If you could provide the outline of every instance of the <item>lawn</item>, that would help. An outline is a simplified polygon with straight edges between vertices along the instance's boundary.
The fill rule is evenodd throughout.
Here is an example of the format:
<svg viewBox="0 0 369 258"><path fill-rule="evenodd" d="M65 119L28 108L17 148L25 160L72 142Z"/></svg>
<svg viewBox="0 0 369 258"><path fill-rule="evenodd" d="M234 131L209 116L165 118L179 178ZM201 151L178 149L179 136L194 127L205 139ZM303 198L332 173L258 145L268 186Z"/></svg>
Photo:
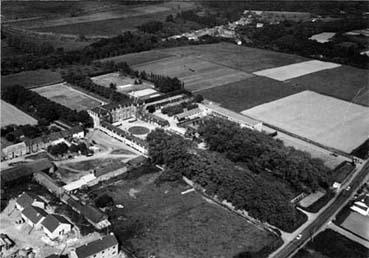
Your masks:
<svg viewBox="0 0 369 258"><path fill-rule="evenodd" d="M98 99L92 97L73 88L69 87L62 83L60 84L56 84L49 86L37 88L32 90L39 94L53 101L68 107L72 109L76 109L77 111L84 110L96 107L102 104Z"/></svg>
<svg viewBox="0 0 369 258"><path fill-rule="evenodd" d="M1 86L2 88L16 85L20 85L26 88L33 88L35 87L49 85L58 83L62 81L61 75L58 70L56 71L49 70L43 69L38 70L21 72L4 76L1 76Z"/></svg>
<svg viewBox="0 0 369 258"><path fill-rule="evenodd" d="M311 91L303 91L303 92L268 103L243 111L244 114L299 136L321 144L325 146L349 153L364 142L368 136L369 115L368 108L348 102L316 93Z"/></svg>
<svg viewBox="0 0 369 258"><path fill-rule="evenodd" d="M263 77L255 77L232 83L226 84L220 87L213 88L197 92L206 98L219 103L224 107L239 112L251 108L255 106L279 99L296 93L302 90L300 87L295 87L287 83L283 83L278 81Z"/></svg>
<svg viewBox="0 0 369 258"><path fill-rule="evenodd" d="M330 258L367 258L369 250L363 246L330 229L327 229L316 236L313 241L308 242L307 246L305 247L294 256L294 258L321 258L325 257Z"/></svg>
<svg viewBox="0 0 369 258"><path fill-rule="evenodd" d="M252 77L253 75L221 65L198 58L194 56L187 56L185 57L173 57L134 66L135 70L150 72L157 74L165 75L178 78L183 81L186 89L194 92L202 89L206 89L221 86L225 84L238 81Z"/></svg>
<svg viewBox="0 0 369 258"><path fill-rule="evenodd" d="M1 101L1 127L6 126L11 124L20 125L30 124L33 125L37 124L37 120L20 110L14 106L2 100Z"/></svg>
<svg viewBox="0 0 369 258"><path fill-rule="evenodd" d="M257 228L242 218L233 214L226 210L204 200L196 191L184 195L180 193L188 188L182 185L163 183L157 186L154 182L158 174L148 174L133 180L125 180L113 185L94 191L95 195L107 194L113 197L115 204L123 204L125 209L118 209L114 207L108 212L112 222L114 232L124 247L131 249L139 257L148 257L151 253L158 257L231 257L243 251L256 251L268 245L279 245L280 241L276 236Z"/></svg>
<svg viewBox="0 0 369 258"><path fill-rule="evenodd" d="M313 91L345 100L359 104L369 106L369 95L368 70L360 69L348 66L342 66L337 68L326 70L303 76L291 80L291 83L300 85L300 86Z"/></svg>

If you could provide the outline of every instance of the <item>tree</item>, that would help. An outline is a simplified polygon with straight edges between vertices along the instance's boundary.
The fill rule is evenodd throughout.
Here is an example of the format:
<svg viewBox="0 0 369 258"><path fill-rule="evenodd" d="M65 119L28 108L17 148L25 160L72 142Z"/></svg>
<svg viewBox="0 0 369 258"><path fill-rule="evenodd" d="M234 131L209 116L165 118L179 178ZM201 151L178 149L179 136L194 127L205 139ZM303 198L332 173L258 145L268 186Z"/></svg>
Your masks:
<svg viewBox="0 0 369 258"><path fill-rule="evenodd" d="M117 90L117 88L116 84L111 82L109 85L109 88L115 91Z"/></svg>

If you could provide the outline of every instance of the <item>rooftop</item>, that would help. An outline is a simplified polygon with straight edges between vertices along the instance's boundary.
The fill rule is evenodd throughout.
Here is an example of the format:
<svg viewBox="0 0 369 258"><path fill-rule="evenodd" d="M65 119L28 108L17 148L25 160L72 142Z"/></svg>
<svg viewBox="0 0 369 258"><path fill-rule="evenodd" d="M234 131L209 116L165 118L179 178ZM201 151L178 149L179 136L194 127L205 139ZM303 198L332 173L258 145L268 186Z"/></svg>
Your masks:
<svg viewBox="0 0 369 258"><path fill-rule="evenodd" d="M16 202L23 207L27 207L31 205L36 200L42 202L44 201L40 198L40 197L36 195L31 193L23 192L18 198Z"/></svg>
<svg viewBox="0 0 369 258"><path fill-rule="evenodd" d="M37 224L41 219L46 217L48 214L47 212L42 209L38 207L31 206L27 206L22 212L22 214L30 220L33 224Z"/></svg>
<svg viewBox="0 0 369 258"><path fill-rule="evenodd" d="M62 224L70 224L70 222L63 217L63 216L55 214L49 214L42 223L43 226L51 232L54 232L55 228L56 230L58 226Z"/></svg>
<svg viewBox="0 0 369 258"><path fill-rule="evenodd" d="M111 234L106 236L102 238L84 245L77 248L76 248L75 252L76 252L78 258L85 258L90 257L102 251L119 244L118 243L117 240L114 235Z"/></svg>

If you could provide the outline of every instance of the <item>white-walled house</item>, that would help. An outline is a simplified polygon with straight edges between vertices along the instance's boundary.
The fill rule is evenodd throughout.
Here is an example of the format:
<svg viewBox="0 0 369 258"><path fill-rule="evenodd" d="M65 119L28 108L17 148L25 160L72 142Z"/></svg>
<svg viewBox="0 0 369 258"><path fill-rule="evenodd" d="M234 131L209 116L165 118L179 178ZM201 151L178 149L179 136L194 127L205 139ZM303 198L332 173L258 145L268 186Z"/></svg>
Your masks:
<svg viewBox="0 0 369 258"><path fill-rule="evenodd" d="M45 233L49 238L53 240L70 232L72 227L71 223L62 216L61 215L53 214L49 214L42 222L41 224L43 229Z"/></svg>
<svg viewBox="0 0 369 258"><path fill-rule="evenodd" d="M69 257L72 258L111 258L118 257L119 253L118 246L118 242L114 235L110 234L102 238L86 244L79 247L74 250L72 250Z"/></svg>
<svg viewBox="0 0 369 258"><path fill-rule="evenodd" d="M26 207L31 206L38 207L42 209L46 208L45 207L45 202L39 197L38 196L31 193L29 193L23 192L17 199L15 204L17 209L21 211L23 211Z"/></svg>
<svg viewBox="0 0 369 258"><path fill-rule="evenodd" d="M48 213L39 207L29 206L25 208L21 213L22 218L24 219L26 223L32 227L34 227L37 229L41 227L41 224L44 219L48 216Z"/></svg>

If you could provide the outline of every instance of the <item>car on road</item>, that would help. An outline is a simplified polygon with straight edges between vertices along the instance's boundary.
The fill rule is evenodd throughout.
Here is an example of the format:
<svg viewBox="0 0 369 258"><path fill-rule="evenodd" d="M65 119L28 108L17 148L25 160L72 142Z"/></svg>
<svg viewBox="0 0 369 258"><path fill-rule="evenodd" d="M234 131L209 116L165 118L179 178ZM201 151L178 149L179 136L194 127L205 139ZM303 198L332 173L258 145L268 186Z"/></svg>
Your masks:
<svg viewBox="0 0 369 258"><path fill-rule="evenodd" d="M298 234L296 238L296 240L300 240L302 236L302 234Z"/></svg>
<svg viewBox="0 0 369 258"><path fill-rule="evenodd" d="M348 186L346 189L346 191L349 191L351 188L351 186Z"/></svg>

